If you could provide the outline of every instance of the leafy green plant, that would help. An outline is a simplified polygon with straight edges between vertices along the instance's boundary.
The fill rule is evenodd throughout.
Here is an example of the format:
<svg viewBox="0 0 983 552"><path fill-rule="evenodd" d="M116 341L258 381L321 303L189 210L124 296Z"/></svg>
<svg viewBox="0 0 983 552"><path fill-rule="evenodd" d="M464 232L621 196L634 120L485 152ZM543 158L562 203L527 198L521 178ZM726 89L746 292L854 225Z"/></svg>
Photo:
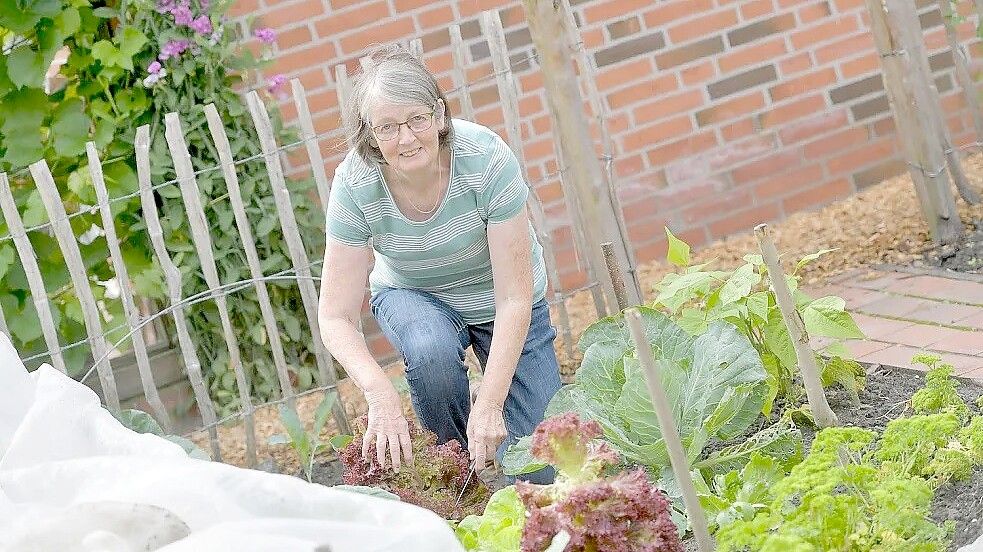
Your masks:
<svg viewBox="0 0 983 552"><path fill-rule="evenodd" d="M865 550L883 552L898 550L941 551L945 549L952 524L935 525L928 518L933 493L931 485L925 479L905 472L892 463L878 463L874 458L875 433L861 428L828 428L818 433L806 458L791 470L787 477L764 487L755 487L757 504L752 518L746 510L731 523L722 523L715 536L720 552L748 550L775 552L784 551L832 551Z"/></svg>
<svg viewBox="0 0 983 552"><path fill-rule="evenodd" d="M760 254L745 254L744 264L733 270L711 270L708 263L690 265L689 246L666 229L669 242L668 260L680 270L667 274L655 287L658 294L652 306L665 309L682 328L693 335L699 335L715 322L727 322L748 338L761 357L762 364L767 373L768 393L762 405L762 413L769 414L776 397L780 395L790 404L799 401L803 391L795 379L798 372L797 361L793 345L772 291L766 284L767 269ZM833 250L823 250L803 257L786 278L794 297L797 310L809 335L839 339L862 338L863 334L845 308L845 300L834 295L813 299L798 288L798 273L806 265ZM817 357L823 385L839 384L859 403L858 394L863 385L863 371L857 362L847 359L848 353L840 343L825 347L824 354Z"/></svg>
<svg viewBox="0 0 983 552"><path fill-rule="evenodd" d="M295 410L281 404L279 408L280 419L287 433L283 434L274 434L267 439L270 445L280 445L289 444L295 452L308 481L312 481L312 473L314 464L317 458L330 449L339 451L348 445L353 437L349 435L335 435L327 442L322 441L320 435L325 426L338 399L338 395L336 391L326 393L316 409L311 432L306 431Z"/></svg>
<svg viewBox="0 0 983 552"><path fill-rule="evenodd" d="M125 427L137 433L147 433L159 436L180 446L192 458L203 460L211 460L211 456L188 439L177 435L167 434L150 414L137 409L125 409L117 413L113 413L114 417Z"/></svg>
<svg viewBox="0 0 983 552"><path fill-rule="evenodd" d="M663 381L688 458L694 469L716 474L739 469L755 451L770 455L786 462L801 455L801 434L791 426L770 427L708 455L702 453L711 440L727 441L743 434L758 417L767 394L766 373L752 344L730 324L720 321L712 322L703 334L694 337L662 313L653 309L640 308L644 327L655 357L661 364ZM669 465L668 456L646 385L622 315L600 319L585 330L578 345L585 354L574 383L560 389L546 408L546 417L571 412L600 423L605 441L628 462L644 467L657 479ZM503 464L508 474L526 473L542 467L542 461L531 454L531 437L524 437L506 453Z"/></svg>
<svg viewBox="0 0 983 552"><path fill-rule="evenodd" d="M496 552L519 551L521 544L522 532L525 522L526 510L514 486L510 485L495 492L490 498L482 514L469 515L457 523L452 523L457 537L466 550L477 552Z"/></svg>
<svg viewBox="0 0 983 552"><path fill-rule="evenodd" d="M256 59L224 17L231 1L171 0L122 0L94 6L89 0L20 0L0 3L0 37L5 48L0 61L0 171L8 172L16 204L28 228L48 221L36 187L23 167L42 158L47 161L68 213L76 235L81 236L83 259L111 341L118 341L126 330L122 306L107 283L115 277L100 230L101 216L88 208L96 202L84 148L86 140L96 142L111 198L127 196L138 190L133 143L137 126L151 124L151 165L154 184L175 178L161 123L165 113L179 112L194 167L200 169L219 165L207 128L203 106L213 102L226 126L234 158L258 157L236 168L265 274L292 268L289 252L277 228L278 220L259 145L239 90L254 85L253 75L268 64L268 45L276 39L271 29L256 29L264 59ZM89 355L81 309L55 238L47 232L29 232L53 307L53 317L63 343L82 342L64 353L71 374L78 375ZM186 310L210 390L222 416L238 409L239 398L216 307L211 300ZM112 203L117 232L136 296L166 302L161 270L153 256L138 196ZM17 349L26 355L44 352L46 348L25 275L10 241L0 241L0 302ZM197 174L221 281L230 282L250 278L220 170L206 171ZM262 400L275 399L278 382L256 296L250 287L229 303L233 325L241 335L241 356L252 385L251 393ZM296 285L277 281L268 287L279 320L292 379L299 389L309 388L314 380L313 342ZM182 272L184 296L207 290L177 184L156 191L167 249ZM323 215L308 195L314 181L310 178L288 182L296 219L313 257L323 248ZM69 56L58 69L55 90L47 93L44 74L63 47ZM279 143L294 142L295 134L283 128L277 109L270 107ZM285 79L279 75L270 79L269 94L282 95ZM7 225L0 221L0 236L8 233Z"/></svg>
<svg viewBox="0 0 983 552"><path fill-rule="evenodd" d="M774 459L756 452L741 471L731 471L726 474L718 474L712 479L711 486L702 485L697 490L711 530L738 520L750 520L760 511L766 508L771 494L770 488L784 477L786 473L781 464ZM696 478L696 484L702 483L702 479Z"/></svg>
<svg viewBox="0 0 983 552"><path fill-rule="evenodd" d="M967 420L970 414L969 407L957 393L957 383L952 377L954 369L951 364L943 363L941 357L928 354L915 354L912 359L912 363L925 365L927 369L925 378L926 382L924 387L912 395L911 404L915 414L936 414L947 411L953 411L960 419Z"/></svg>

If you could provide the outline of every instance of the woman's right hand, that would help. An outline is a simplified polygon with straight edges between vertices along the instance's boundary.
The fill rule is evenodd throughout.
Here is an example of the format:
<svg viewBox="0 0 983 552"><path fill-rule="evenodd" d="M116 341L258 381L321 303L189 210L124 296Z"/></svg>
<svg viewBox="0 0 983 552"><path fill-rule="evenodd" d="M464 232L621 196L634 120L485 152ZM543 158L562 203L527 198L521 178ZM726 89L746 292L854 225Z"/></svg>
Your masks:
<svg viewBox="0 0 983 552"><path fill-rule="evenodd" d="M374 443L377 462L384 468L386 464L386 453L388 449L394 471L398 472L404 460L407 464L412 465L413 459L412 446L408 429L408 423L403 413L401 399L395 388L388 383L380 391L366 391L365 396L368 406L368 423L362 442L362 458L368 460L371 447Z"/></svg>

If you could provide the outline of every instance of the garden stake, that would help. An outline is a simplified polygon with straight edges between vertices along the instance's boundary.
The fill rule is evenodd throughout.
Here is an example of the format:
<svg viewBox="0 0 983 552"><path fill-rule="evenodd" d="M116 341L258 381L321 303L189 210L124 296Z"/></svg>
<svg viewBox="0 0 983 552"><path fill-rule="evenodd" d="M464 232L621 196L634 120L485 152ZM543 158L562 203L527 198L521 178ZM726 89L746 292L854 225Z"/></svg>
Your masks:
<svg viewBox="0 0 983 552"><path fill-rule="evenodd" d="M682 493L683 500L698 547L699 552L708 552L713 551L714 545L709 533L705 514L698 499L676 424L662 382L657 363L653 357L651 348L642 328L640 312L635 308L631 308L626 311L625 315L654 408L659 424L661 433L669 455L671 466Z"/></svg>
<svg viewBox="0 0 983 552"><path fill-rule="evenodd" d="M831 409L822 387L816 362L816 356L808 342L809 338L802 319L797 311L783 271L781 267L777 250L769 233L767 224L759 224L754 230L768 273L783 320L787 327L790 338L794 346L798 365L800 369L810 408L818 427L823 428L840 425L836 415Z"/></svg>
<svg viewBox="0 0 983 552"><path fill-rule="evenodd" d="M627 293L623 277L611 242L604 242L601 245L603 255L612 283L619 311L622 311L628 307Z"/></svg>

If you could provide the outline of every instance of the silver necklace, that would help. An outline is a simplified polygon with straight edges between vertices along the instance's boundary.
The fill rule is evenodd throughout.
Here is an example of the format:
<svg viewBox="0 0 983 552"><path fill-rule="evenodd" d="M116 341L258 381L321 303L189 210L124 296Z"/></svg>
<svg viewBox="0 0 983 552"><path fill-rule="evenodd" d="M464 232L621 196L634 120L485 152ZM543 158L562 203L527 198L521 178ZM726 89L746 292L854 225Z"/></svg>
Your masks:
<svg viewBox="0 0 983 552"><path fill-rule="evenodd" d="M411 200L409 196L406 197L407 202L418 212L422 214L432 214L437 208L440 204L441 194L438 193L438 196L432 208L428 210L421 209ZM442 185L442 163L438 155L438 185Z"/></svg>

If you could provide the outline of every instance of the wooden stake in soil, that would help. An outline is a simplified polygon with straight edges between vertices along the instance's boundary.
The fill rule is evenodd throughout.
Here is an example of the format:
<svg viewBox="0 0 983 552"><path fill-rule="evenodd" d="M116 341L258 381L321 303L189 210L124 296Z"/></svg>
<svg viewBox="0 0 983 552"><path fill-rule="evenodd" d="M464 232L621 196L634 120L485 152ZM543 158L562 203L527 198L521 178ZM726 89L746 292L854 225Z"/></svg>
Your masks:
<svg viewBox="0 0 983 552"><path fill-rule="evenodd" d="M767 224L759 224L754 230L779 308L793 344L812 413L818 427L823 428L835 426L839 424L836 414L831 410L821 384L819 371L816 361L816 355L809 344L809 338L803 321L797 309L780 263L778 252L770 235Z"/></svg>
<svg viewBox="0 0 983 552"><path fill-rule="evenodd" d="M683 500L699 551L708 552L715 548L709 533L705 514L700 504L692 479L689 466L672 412L672 408L664 390L659 366L653 357L650 344L646 338L642 327L641 316L637 309L631 307L626 311L625 316L645 379L674 474L683 496Z"/></svg>
<svg viewBox="0 0 983 552"><path fill-rule="evenodd" d="M920 50L921 39L913 40L909 28L920 28L917 16L903 5L911 0L865 0L871 19L871 26L881 61L884 82L917 194L934 242L944 244L951 243L961 238L963 227L959 218L946 169L947 162L937 123L933 118L932 96L928 89L928 84L921 75L921 65L916 58Z"/></svg>
<svg viewBox="0 0 983 552"><path fill-rule="evenodd" d="M7 174L0 172L0 207L28 282L31 297L39 319L43 337L52 365L62 373L68 373L59 343L46 288L38 264L35 252L26 234L26 230L12 195Z"/></svg>
<svg viewBox="0 0 983 552"><path fill-rule="evenodd" d="M83 319L91 349L91 353L96 361L96 367L106 404L110 411L116 413L120 413L120 404L114 375L108 357L110 349L103 332L101 317L90 283L76 237L73 232L60 196L46 161L42 159L29 167L46 210L69 272L82 309Z"/></svg>
<svg viewBox="0 0 983 552"><path fill-rule="evenodd" d="M625 284L621 269L617 261L612 243L610 242L601 243L601 247L609 274L613 285L618 304L619 311L622 311L629 306Z"/></svg>
<svg viewBox="0 0 983 552"><path fill-rule="evenodd" d="M143 334L140 330L140 314L135 303L127 268L123 259L119 241L116 233L102 167L95 143L90 141L86 145L89 170L95 190L103 224L103 228L120 291L123 308L131 330L133 349L145 397L165 432L173 433L173 426L170 417L160 398L153 376Z"/></svg>

